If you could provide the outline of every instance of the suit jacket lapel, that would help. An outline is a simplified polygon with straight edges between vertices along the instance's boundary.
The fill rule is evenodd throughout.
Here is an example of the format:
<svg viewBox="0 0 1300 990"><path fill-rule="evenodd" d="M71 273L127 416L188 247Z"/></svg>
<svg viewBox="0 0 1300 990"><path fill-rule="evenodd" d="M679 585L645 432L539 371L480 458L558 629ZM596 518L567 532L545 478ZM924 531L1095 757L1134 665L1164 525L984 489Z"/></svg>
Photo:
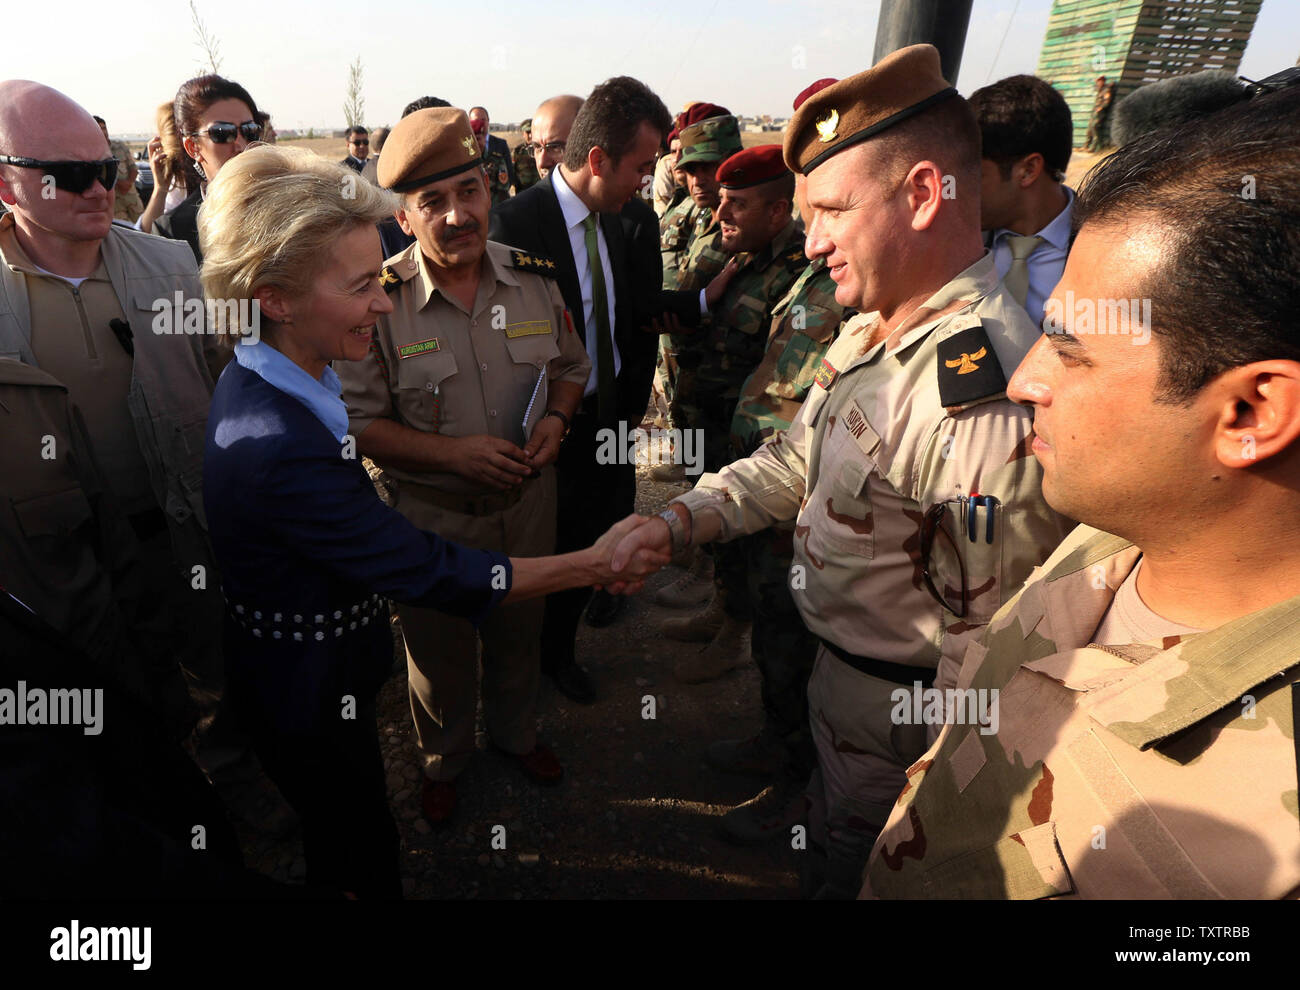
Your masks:
<svg viewBox="0 0 1300 990"><path fill-rule="evenodd" d="M564 217L554 190L552 172L542 186L543 195L539 197L539 228L547 255L556 262L559 270L558 276L561 292L575 324L584 328L584 341L586 336L580 282Z"/></svg>

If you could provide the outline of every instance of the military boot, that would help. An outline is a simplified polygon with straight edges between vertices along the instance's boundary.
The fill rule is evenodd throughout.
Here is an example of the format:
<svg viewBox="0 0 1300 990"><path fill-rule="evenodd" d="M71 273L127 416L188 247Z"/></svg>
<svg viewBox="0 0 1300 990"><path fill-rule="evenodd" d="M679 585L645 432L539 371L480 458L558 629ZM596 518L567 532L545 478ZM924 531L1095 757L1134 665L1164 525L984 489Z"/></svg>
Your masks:
<svg viewBox="0 0 1300 990"><path fill-rule="evenodd" d="M792 827L805 821L808 803L805 793L806 782L792 776L784 774L753 798L727 812L719 821L720 835L729 841L745 844L755 844L779 837L790 838Z"/></svg>
<svg viewBox="0 0 1300 990"><path fill-rule="evenodd" d="M655 595L655 603L670 608L687 608L699 606L708 602L714 591L712 576L712 559L705 553L697 548L685 574L676 581L660 589Z"/></svg>
<svg viewBox="0 0 1300 990"><path fill-rule="evenodd" d="M682 642L711 643L722 628L725 615L719 598L715 595L707 604L703 610L687 617L665 620L661 626L662 634L667 638Z"/></svg>
<svg viewBox="0 0 1300 990"><path fill-rule="evenodd" d="M744 634L750 623L733 618L723 612L723 620L717 634L702 651L684 656L674 665L674 675L681 682L691 684L712 681L745 662L748 658L748 653L745 649ZM723 611L715 598L714 602L719 612Z"/></svg>

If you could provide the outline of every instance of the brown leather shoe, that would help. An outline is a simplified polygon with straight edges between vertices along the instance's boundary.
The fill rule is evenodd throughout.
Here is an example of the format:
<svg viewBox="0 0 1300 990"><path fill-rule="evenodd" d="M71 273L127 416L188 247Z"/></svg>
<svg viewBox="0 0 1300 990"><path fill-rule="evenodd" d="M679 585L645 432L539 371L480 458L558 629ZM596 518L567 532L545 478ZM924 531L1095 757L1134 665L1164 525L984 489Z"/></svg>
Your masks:
<svg viewBox="0 0 1300 990"><path fill-rule="evenodd" d="M435 828L444 826L451 820L456 804L456 790L454 781L435 781L425 776L423 780L421 799L421 810L426 821Z"/></svg>
<svg viewBox="0 0 1300 990"><path fill-rule="evenodd" d="M520 769L535 783L546 785L558 784L563 776L563 768L557 757L545 744L538 742L530 753L522 754L506 754L515 760Z"/></svg>

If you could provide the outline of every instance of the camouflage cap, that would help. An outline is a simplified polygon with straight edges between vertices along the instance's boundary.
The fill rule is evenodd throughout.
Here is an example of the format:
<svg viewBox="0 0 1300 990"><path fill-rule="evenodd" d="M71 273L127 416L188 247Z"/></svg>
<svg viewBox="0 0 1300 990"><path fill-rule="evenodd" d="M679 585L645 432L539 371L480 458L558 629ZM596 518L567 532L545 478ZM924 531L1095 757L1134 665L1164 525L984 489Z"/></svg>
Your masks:
<svg viewBox="0 0 1300 990"><path fill-rule="evenodd" d="M531 131L532 127L532 118L526 118L520 122L520 127L521 131L527 133Z"/></svg>
<svg viewBox="0 0 1300 990"><path fill-rule="evenodd" d="M680 133L681 153L677 168L684 167L696 162L712 163L721 162L742 148L737 118L730 115L709 117L686 127Z"/></svg>
<svg viewBox="0 0 1300 990"><path fill-rule="evenodd" d="M793 171L806 174L837 153L861 142L957 94L957 90L943 78L938 51L933 45L921 44L903 48L884 57L872 68L829 85L808 96L793 116L787 129L784 144L785 161Z"/></svg>
<svg viewBox="0 0 1300 990"><path fill-rule="evenodd" d="M377 167L377 178L380 186L396 192L405 192L458 174L480 164L483 158L466 112L449 106L419 110L403 118L392 128Z"/></svg>

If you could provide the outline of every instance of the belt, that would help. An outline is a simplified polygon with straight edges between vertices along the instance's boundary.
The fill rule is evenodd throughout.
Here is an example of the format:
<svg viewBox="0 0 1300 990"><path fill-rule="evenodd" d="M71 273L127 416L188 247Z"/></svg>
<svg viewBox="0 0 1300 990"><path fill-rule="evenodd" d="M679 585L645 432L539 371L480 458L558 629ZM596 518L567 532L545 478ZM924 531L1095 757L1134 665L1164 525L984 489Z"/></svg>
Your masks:
<svg viewBox="0 0 1300 990"><path fill-rule="evenodd" d="M484 516L498 513L513 507L522 500L525 487L533 478L525 478L521 483L504 492L476 495L450 493L427 485L408 481L398 481L399 491L405 494L410 494L424 502L446 510L469 516Z"/></svg>
<svg viewBox="0 0 1300 990"><path fill-rule="evenodd" d="M823 646L841 661L867 675L901 685L911 686L919 680L923 687L932 687L936 670L878 660L849 653L836 645L822 638Z"/></svg>
<svg viewBox="0 0 1300 990"><path fill-rule="evenodd" d="M231 620L255 638L307 642L339 638L369 626L372 620L379 622L382 615L386 618L389 602L383 596L374 593L364 600L339 606L320 613L307 613L279 610L273 605L261 605L226 598L227 615Z"/></svg>

